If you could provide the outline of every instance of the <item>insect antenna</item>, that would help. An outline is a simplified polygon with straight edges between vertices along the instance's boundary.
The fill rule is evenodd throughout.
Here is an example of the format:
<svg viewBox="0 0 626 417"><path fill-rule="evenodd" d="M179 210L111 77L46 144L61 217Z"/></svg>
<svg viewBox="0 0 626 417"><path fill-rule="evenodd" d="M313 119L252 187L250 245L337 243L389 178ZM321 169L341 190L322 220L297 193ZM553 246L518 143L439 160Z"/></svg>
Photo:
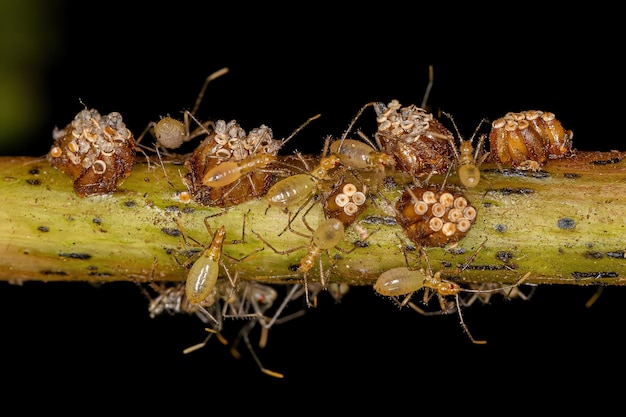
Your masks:
<svg viewBox="0 0 626 417"><path fill-rule="evenodd" d="M361 108L354 117L350 123L348 127L344 132L341 138L339 147L338 148L337 153L341 153L342 146L347 136L351 130L358 119L362 114L369 106L373 106L377 102L369 102L362 106ZM369 139L368 142L369 144Z"/></svg>
<svg viewBox="0 0 626 417"><path fill-rule="evenodd" d="M429 64L429 81L426 88L420 107L423 109L427 109L427 103L434 81L434 73L433 66Z"/></svg>
<svg viewBox="0 0 626 417"><path fill-rule="evenodd" d="M209 75L206 79L197 97L192 112L191 110L191 115L195 115L196 112L199 107L202 100L207 87L210 82L223 75L229 72L229 68L225 67Z"/></svg>
<svg viewBox="0 0 626 417"><path fill-rule="evenodd" d="M281 148L291 139L305 127L311 122L321 117L321 113L313 116L308 119L298 127L286 138L281 141L279 148Z"/></svg>

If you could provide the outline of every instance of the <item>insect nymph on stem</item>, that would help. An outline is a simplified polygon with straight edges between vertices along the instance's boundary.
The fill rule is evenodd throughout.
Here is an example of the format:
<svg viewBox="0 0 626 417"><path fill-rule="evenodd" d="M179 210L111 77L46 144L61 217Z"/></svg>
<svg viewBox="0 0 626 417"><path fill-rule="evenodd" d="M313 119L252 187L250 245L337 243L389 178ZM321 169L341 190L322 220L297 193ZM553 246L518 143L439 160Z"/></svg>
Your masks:
<svg viewBox="0 0 626 417"><path fill-rule="evenodd" d="M225 67L209 75L206 79L196 99L195 105L192 110L183 112L183 121L167 116L163 117L157 122L150 122L137 140L138 144L149 131L156 139L158 146L168 149L179 149L184 143L204 134L209 133L208 128L212 126L212 122L198 123L200 125L193 130L190 129L191 119L197 121L195 115L204 96L204 94L209 83L227 73L229 69Z"/></svg>
<svg viewBox="0 0 626 417"><path fill-rule="evenodd" d="M377 294L390 297L398 306L403 307L407 305L421 314L430 315L411 301L411 297L419 290L424 290L423 303L427 305L431 298L430 291L434 291L439 301L440 313L445 314L457 310L462 328L474 344L487 344L485 340L478 340L473 337L465 323L461 310L462 301L460 297L460 293L472 293L483 294L499 292L516 288L530 276L530 271L521 277L514 285L494 287L487 289L467 289L452 281L442 278L442 270L434 272L429 261L426 251L420 246L420 252L425 260L427 268L417 267L410 267L407 260L407 266L393 268L382 273L378 278L373 287ZM463 267L459 269L463 270L471 262L484 245L484 241ZM454 296L454 307L449 306L446 297Z"/></svg>

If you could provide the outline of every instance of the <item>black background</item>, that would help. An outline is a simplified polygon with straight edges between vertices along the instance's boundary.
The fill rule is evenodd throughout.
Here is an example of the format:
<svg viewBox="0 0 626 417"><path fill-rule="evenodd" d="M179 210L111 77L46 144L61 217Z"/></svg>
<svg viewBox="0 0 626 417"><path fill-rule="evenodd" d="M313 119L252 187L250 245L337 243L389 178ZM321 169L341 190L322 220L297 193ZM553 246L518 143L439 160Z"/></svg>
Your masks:
<svg viewBox="0 0 626 417"><path fill-rule="evenodd" d="M43 155L49 150L53 126L64 127L85 104L104 113L119 111L130 129L138 135L150 121L191 108L206 75L227 65L231 71L210 85L198 114L201 119L235 119L247 130L266 123L277 137L284 137L313 114L322 113L283 150L319 151L324 135L340 136L363 103L397 99L403 104L420 104L428 79L428 65L434 65L435 79L428 106L452 113L461 131L469 136L481 118L495 119L510 111L534 109L553 111L566 128L574 130L574 147L580 150L624 150L621 112L623 67L616 52L618 31L608 14L601 16L605 24L591 32L586 22L595 18L593 8L579 21L556 10L519 10L514 16L491 10L415 5L410 9L390 4L343 11L318 5L280 6L209 4L180 1L161 6L113 1L86 6L76 1L55 2L45 24L60 38L49 58L41 85L47 109L41 131L29 135L12 150L14 155ZM89 399L91 407L122 406L121 399L146 411L168 405L182 413L226 411L321 412L378 404L389 413L406 404L419 411L431 401L443 411L456 402L465 410L489 408L500 398L510 406L531 405L542 395L556 403L558 391L571 395L585 390L587 397L614 384L604 377L622 375L623 367L623 288L607 288L591 309L584 306L597 288L544 286L529 301L513 300L464 309L464 318L476 338L489 340L487 346L473 346L462 331L456 315L429 317L398 309L368 288L353 288L338 305L323 293L318 309L310 309L304 317L272 328L267 348L257 350L266 367L286 374L282 381L261 374L243 347L240 361L214 340L205 349L183 356L182 350L204 338L203 326L194 316L148 318L146 299L132 283L116 283L95 287L88 284L27 282L20 286L2 283L0 309L1 355L6 365L3 374L17 392L56 392L60 406L71 407L75 398ZM368 133L374 126L373 112L366 112L357 125Z"/></svg>

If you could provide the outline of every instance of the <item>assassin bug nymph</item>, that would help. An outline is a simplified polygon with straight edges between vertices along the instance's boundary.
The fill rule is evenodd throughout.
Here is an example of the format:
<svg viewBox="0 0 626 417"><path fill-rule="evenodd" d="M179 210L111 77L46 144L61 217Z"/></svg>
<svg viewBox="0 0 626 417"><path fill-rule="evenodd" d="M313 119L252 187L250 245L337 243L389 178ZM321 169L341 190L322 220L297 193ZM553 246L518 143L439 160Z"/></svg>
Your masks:
<svg viewBox="0 0 626 417"><path fill-rule="evenodd" d="M196 305L202 310L204 306L210 306L214 301L214 293L217 281L219 277L219 270L220 264L225 271L233 288L235 285L223 262L222 257L226 256L236 261L242 261L246 258L264 249L262 248L258 249L240 259L235 259L223 253L222 249L225 242L226 234L225 226L221 226L213 233L208 221L213 216L204 217L204 224L207 230L212 237L211 243L202 250L200 254L196 259L190 258L182 264L185 268L192 259L193 263L187 273L185 292L186 298L192 305ZM235 240L231 243L236 243L243 242L245 238L245 226L246 218L249 212L246 212L243 217L242 236L240 240ZM184 228L179 218L175 218L184 241L188 245L190 245L184 232ZM204 312L211 316L205 309Z"/></svg>
<svg viewBox="0 0 626 417"><path fill-rule="evenodd" d="M329 250L334 248L343 253L351 253L357 246L350 249L344 249L338 246L344 236L345 230L344 224L338 219L334 218L329 218L324 220L314 229L310 228L306 222L303 223L311 230L312 235L307 235L293 229L289 226L289 230L294 233L311 239L308 245L303 245L280 251L273 246L257 232L252 231L259 239L273 251L278 254L288 254L305 248L307 252L301 259L297 271L303 274L306 302L308 307L313 306L309 299L309 292L307 276L314 266L317 259L319 262L320 283L325 290L327 286L326 277L323 267L322 254L326 254L327 258L332 261Z"/></svg>
<svg viewBox="0 0 626 417"><path fill-rule="evenodd" d="M469 140L464 140L451 114L444 112L442 113L451 121L459 140L458 150L453 138L450 137L451 148L455 157L459 179L464 186L471 188L477 186L480 180L480 172L479 167L485 160L489 156L489 152L484 150L484 142L487 136L486 134L480 135L474 150L473 143L475 137L483 123L487 122L487 119L482 119L476 128Z"/></svg>
<svg viewBox="0 0 626 417"><path fill-rule="evenodd" d="M207 87L210 82L227 73L229 69L225 67L208 75L197 97L192 111L183 111L184 119L182 122L169 116L163 117L157 122L150 122L137 140L137 145L149 130L157 141L159 145L167 149L176 149L181 147L185 143L203 134L208 133L208 127L212 125L212 122L199 123L195 118L195 114L200 105ZM190 130L191 119L195 120L200 125L195 130Z"/></svg>
<svg viewBox="0 0 626 417"><path fill-rule="evenodd" d="M431 290L437 295L441 313L445 314L456 309L462 328L474 344L487 344L485 340L478 340L473 337L465 323L461 310L462 304L459 293L487 293L496 292L517 287L530 276L530 272L526 273L514 285L488 289L467 289L450 280L442 278L443 271L433 271L426 251L420 246L419 251L426 261L427 269L410 267L405 249L403 252L408 266L393 268L384 272L380 275L374 285L374 289L378 294L391 297L394 302L401 307L408 305L414 310L422 314L429 315L410 300L414 293L420 290L424 290L423 303L427 305L432 296ZM472 261L484 245L484 241L472 256L461 270L465 269ZM446 297L454 296L454 306L450 306Z"/></svg>

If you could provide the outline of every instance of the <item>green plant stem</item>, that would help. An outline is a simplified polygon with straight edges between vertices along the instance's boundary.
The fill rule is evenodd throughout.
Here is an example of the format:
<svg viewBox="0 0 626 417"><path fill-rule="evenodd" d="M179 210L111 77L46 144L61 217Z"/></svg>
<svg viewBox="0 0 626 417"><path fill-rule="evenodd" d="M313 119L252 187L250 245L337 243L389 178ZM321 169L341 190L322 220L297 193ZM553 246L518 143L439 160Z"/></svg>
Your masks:
<svg viewBox="0 0 626 417"><path fill-rule="evenodd" d="M150 164L140 157L130 177L112 195L82 198L74 194L71 179L52 167L45 159L28 157L0 157L1 188L0 233L0 280L16 282L33 281L184 281L187 274L186 265L195 259L192 255L211 242L211 232L223 224L228 232L222 252L225 270L241 279L280 284L303 280L303 275L294 270L307 251L311 233L299 217L293 221L293 228L301 233L282 231L288 224L288 214L276 208L269 208L264 199L256 199L226 210L180 201L179 192L187 190L180 177L186 170L180 163ZM574 157L550 161L539 174L505 170L486 163L481 166L482 178L478 187L463 192L478 211L477 219L466 237L453 247L425 248L432 268L468 282L512 283L530 271L526 284L623 285L626 275L626 173L625 152L576 152ZM381 189L383 196L372 192L373 201L355 224L347 229L339 250L333 248L320 256L329 281L354 285L372 285L381 273L393 267L426 265L418 251L403 251L408 241L385 207L399 196L406 184L399 180L395 189ZM323 215L320 204L316 203L306 215L306 223L316 225ZM321 275L317 265L306 275L309 282L320 281ZM449 185L459 184L454 173L446 180ZM355 246L354 242L365 237L366 245ZM444 178L431 178L430 183L441 183Z"/></svg>

